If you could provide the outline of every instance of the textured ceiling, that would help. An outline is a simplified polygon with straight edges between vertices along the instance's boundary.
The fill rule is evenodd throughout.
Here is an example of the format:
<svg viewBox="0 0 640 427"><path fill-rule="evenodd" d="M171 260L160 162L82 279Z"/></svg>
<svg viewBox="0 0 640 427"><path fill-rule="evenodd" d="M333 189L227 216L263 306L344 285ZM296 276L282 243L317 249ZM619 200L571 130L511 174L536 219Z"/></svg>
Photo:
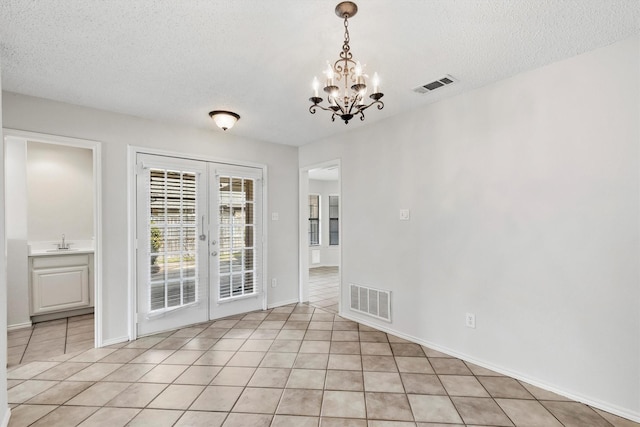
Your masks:
<svg viewBox="0 0 640 427"><path fill-rule="evenodd" d="M365 122L331 122L328 113L308 114L312 77L321 76L327 60L336 60L341 47L343 32L342 22L333 14L336 1L320 0L171 0L1 0L0 5L0 52L4 90L138 116L207 128L215 127L206 113L214 109L231 109L243 117L230 132L248 138L294 145L301 145L349 130L568 57L630 37L640 32L640 0L360 0L358 13L350 22L352 52L368 73L379 72L386 107L381 111L368 111ZM415 94L411 89L446 74L454 76L459 82L426 95Z"/></svg>

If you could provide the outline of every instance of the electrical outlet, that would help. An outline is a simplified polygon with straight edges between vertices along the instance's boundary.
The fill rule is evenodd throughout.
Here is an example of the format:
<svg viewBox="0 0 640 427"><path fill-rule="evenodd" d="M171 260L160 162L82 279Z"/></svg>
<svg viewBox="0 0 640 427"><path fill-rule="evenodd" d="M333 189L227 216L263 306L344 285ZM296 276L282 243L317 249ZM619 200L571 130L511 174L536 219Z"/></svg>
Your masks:
<svg viewBox="0 0 640 427"><path fill-rule="evenodd" d="M475 318L475 314L471 313L466 313L465 318L465 323L467 327L476 329L475 328L476 326Z"/></svg>
<svg viewBox="0 0 640 427"><path fill-rule="evenodd" d="M272 221L278 221L279 219L279 213L277 212L272 212Z"/></svg>
<svg viewBox="0 0 640 427"><path fill-rule="evenodd" d="M277 279L275 278L273 278L271 282L271 287L273 288L277 287Z"/></svg>
<svg viewBox="0 0 640 427"><path fill-rule="evenodd" d="M399 213L399 219L401 220L408 221L410 218L410 213L409 209L401 209Z"/></svg>

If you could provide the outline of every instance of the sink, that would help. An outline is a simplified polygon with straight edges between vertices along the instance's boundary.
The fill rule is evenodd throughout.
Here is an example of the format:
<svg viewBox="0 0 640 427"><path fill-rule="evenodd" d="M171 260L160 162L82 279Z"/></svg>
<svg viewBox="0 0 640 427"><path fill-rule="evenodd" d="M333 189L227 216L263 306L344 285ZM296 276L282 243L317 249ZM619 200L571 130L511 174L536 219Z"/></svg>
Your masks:
<svg viewBox="0 0 640 427"><path fill-rule="evenodd" d="M45 251L47 252L67 252L78 251L78 249L73 249L70 248L66 249L51 249Z"/></svg>

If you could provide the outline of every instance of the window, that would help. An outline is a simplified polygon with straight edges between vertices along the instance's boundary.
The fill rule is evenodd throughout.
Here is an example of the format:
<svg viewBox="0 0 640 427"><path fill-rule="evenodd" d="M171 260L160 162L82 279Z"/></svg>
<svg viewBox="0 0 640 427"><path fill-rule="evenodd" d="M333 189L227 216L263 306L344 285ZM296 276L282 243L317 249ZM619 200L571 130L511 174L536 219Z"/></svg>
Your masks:
<svg viewBox="0 0 640 427"><path fill-rule="evenodd" d="M254 191L255 179L227 176L219 176L219 244L220 250L218 258L219 262L219 300L248 295L256 293L257 289L254 285L257 271L254 256L256 249L255 204Z"/></svg>
<svg viewBox="0 0 640 427"><path fill-rule="evenodd" d="M189 172L150 168L148 187L149 191L149 215L148 236L150 244L149 311L173 308L197 302L198 291L197 250L197 220L196 207L198 174Z"/></svg>
<svg viewBox="0 0 640 427"><path fill-rule="evenodd" d="M316 246L320 244L320 220L319 216L320 208L320 195L309 195L309 246Z"/></svg>
<svg viewBox="0 0 640 427"><path fill-rule="evenodd" d="M329 245L339 245L339 196L329 196Z"/></svg>

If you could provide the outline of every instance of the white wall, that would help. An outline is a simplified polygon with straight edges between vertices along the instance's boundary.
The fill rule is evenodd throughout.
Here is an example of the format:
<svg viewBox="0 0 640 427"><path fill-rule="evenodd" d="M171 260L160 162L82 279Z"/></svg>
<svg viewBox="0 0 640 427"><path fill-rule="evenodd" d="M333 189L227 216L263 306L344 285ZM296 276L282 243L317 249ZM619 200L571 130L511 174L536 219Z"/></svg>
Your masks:
<svg viewBox="0 0 640 427"><path fill-rule="evenodd" d="M215 158L266 164L268 168L268 210L279 213L279 220L268 222L268 279L277 278L278 287L268 289L268 303L272 305L297 300L298 290L297 247L297 189L298 185L297 148L248 140L236 137L232 131L224 133L216 128L208 131L145 119L5 92L3 96L4 127L9 128L98 141L102 141L103 225L103 339L108 342L128 336L127 322L128 274L126 267L128 263L128 219L127 146L132 145Z"/></svg>
<svg viewBox="0 0 640 427"><path fill-rule="evenodd" d="M640 133L639 38L635 38L532 71L332 139L300 148L300 167L341 157L343 207L342 212L343 281L392 290L392 324L378 323L414 339L561 392L640 421L639 148ZM343 286L343 306L347 315L374 323L379 322L348 311L347 286ZM476 313L477 329L464 328L465 312ZM411 209L411 221L398 221L400 208Z"/></svg>
<svg viewBox="0 0 640 427"><path fill-rule="evenodd" d="M6 354L7 342L6 330L7 324L7 291L6 250L5 245L0 244L0 368L0 425L7 425L10 414L8 406L7 383L7 375L6 371L7 359L7 352ZM5 242L5 217L4 180L4 137L0 138L0 242ZM3 102L1 78L1 57L0 59L0 131L3 127Z"/></svg>
<svg viewBox="0 0 640 427"><path fill-rule="evenodd" d="M338 266L340 257L340 249L339 245L329 245L329 196L339 195L339 181L317 180L309 179L309 194L320 195L320 245L316 246L309 246L309 265L311 268L325 266ZM319 251L320 255L320 263L312 263L312 251Z"/></svg>
<svg viewBox="0 0 640 427"><path fill-rule="evenodd" d="M93 152L89 149L28 141L27 150L28 234L28 241L60 241L64 233L66 240L90 240L94 238L93 221L93 203L94 198L93 179Z"/></svg>

